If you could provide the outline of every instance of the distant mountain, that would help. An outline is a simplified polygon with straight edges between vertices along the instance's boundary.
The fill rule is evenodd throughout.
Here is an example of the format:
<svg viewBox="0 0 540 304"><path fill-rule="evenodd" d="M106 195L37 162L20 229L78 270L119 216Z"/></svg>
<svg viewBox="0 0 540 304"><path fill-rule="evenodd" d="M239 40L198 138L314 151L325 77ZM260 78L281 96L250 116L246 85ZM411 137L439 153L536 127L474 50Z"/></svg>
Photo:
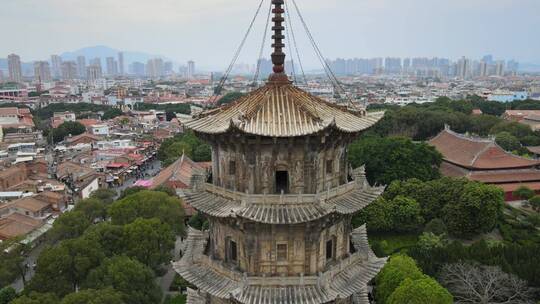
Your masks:
<svg viewBox="0 0 540 304"><path fill-rule="evenodd" d="M87 47L71 52L65 52L60 55L63 60L75 60L79 56L85 56L88 63L88 61L94 58L101 58L102 64L105 64L106 57L114 57L116 60L120 50L115 49L105 46L100 45L100 46ZM142 52L138 52L122 51L124 54L124 61L126 65L136 61L140 62L145 63L150 59L157 58L161 58L166 61L171 60L168 58L160 55L150 54Z"/></svg>

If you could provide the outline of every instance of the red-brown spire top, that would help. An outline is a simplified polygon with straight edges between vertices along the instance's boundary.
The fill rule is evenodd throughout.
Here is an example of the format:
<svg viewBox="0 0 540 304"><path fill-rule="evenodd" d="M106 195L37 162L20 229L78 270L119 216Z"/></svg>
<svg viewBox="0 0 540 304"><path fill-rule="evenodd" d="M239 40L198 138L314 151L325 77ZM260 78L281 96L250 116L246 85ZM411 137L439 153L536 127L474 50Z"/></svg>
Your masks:
<svg viewBox="0 0 540 304"><path fill-rule="evenodd" d="M285 46L283 41L285 37L283 33L285 29L283 24L285 20L283 15L285 12L284 7L284 0L272 0L272 4L274 5L272 12L274 15L272 19L274 23L272 30L275 32L272 36L273 42L272 46L273 52L271 55L273 66L273 74L271 75L269 80L272 82L288 82L288 78L285 72L285 53L282 51Z"/></svg>

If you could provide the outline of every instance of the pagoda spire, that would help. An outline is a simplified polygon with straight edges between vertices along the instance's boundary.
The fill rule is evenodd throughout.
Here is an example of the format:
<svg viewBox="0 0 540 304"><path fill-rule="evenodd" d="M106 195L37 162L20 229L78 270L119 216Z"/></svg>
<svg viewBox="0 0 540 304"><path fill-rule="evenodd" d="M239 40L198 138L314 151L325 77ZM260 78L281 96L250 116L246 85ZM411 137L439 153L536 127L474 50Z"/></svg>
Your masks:
<svg viewBox="0 0 540 304"><path fill-rule="evenodd" d="M283 33L285 30L284 24L285 20L284 15L285 12L284 7L284 0L272 0L273 7L272 11L273 15L272 21L274 22L272 29L274 33L273 33L272 37L273 41L272 45L273 51L271 55L273 66L273 74L270 75L269 82L289 82L287 75L285 73L285 58L286 56L282 49L285 47L284 41L285 37Z"/></svg>

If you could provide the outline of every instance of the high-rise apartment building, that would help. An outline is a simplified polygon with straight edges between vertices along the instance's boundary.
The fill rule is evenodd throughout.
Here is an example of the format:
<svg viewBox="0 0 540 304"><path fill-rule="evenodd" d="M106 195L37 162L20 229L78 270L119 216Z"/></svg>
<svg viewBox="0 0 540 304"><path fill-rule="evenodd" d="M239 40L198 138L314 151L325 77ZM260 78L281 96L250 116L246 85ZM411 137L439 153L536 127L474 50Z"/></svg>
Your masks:
<svg viewBox="0 0 540 304"><path fill-rule="evenodd" d="M4 81L4 77L3 70L0 70L0 83L3 83Z"/></svg>
<svg viewBox="0 0 540 304"><path fill-rule="evenodd" d="M89 82L93 82L97 80L102 78L102 70L101 65L96 64L92 64L87 67L87 79Z"/></svg>
<svg viewBox="0 0 540 304"><path fill-rule="evenodd" d="M140 76L144 76L145 74L145 67L144 63L138 62L134 62L129 65L129 72L131 75Z"/></svg>
<svg viewBox="0 0 540 304"><path fill-rule="evenodd" d="M401 58L393 58L387 57L389 58L385 58L385 64L384 69L386 73L391 74L397 74L401 73L402 66L401 63Z"/></svg>
<svg viewBox="0 0 540 304"><path fill-rule="evenodd" d="M191 60L189 60L187 66L187 78L189 79L193 79L195 75L195 62Z"/></svg>
<svg viewBox="0 0 540 304"><path fill-rule="evenodd" d="M491 55L485 55L484 57L483 55L482 61L483 61L488 65L494 64L493 63L493 56Z"/></svg>
<svg viewBox="0 0 540 304"><path fill-rule="evenodd" d="M171 75L173 72L173 63L170 61L166 61L168 62L164 62L164 74L167 75Z"/></svg>
<svg viewBox="0 0 540 304"><path fill-rule="evenodd" d="M517 73L519 69L519 64L518 62L514 60L511 60L507 62L506 66L506 70L512 73Z"/></svg>
<svg viewBox="0 0 540 304"><path fill-rule="evenodd" d="M146 72L147 76L154 79L162 77L164 74L164 65L163 60L159 58L155 58L155 59L148 60L146 67Z"/></svg>
<svg viewBox="0 0 540 304"><path fill-rule="evenodd" d="M51 65L53 77L58 78L60 78L62 74L61 67L62 69L62 58L58 55L51 55Z"/></svg>
<svg viewBox="0 0 540 304"><path fill-rule="evenodd" d="M35 62L34 63L34 77L36 82L41 83L45 83L50 82L52 81L52 77L49 63L46 61L37 61Z"/></svg>
<svg viewBox="0 0 540 304"><path fill-rule="evenodd" d="M462 57L462 58L458 60L457 67L457 71L456 76L463 79L470 78L471 74L471 60L464 57Z"/></svg>
<svg viewBox="0 0 540 304"><path fill-rule="evenodd" d="M64 61L66 62L62 62L62 66L61 70L62 74L62 78L65 80L70 80L77 79L78 74L77 65L75 61Z"/></svg>
<svg viewBox="0 0 540 304"><path fill-rule="evenodd" d="M107 57L106 59L106 63L107 75L113 77L118 75L118 64L114 57Z"/></svg>
<svg viewBox="0 0 540 304"><path fill-rule="evenodd" d="M98 66L102 69L101 58L97 57L92 59L91 59L89 63L91 65Z"/></svg>
<svg viewBox="0 0 540 304"><path fill-rule="evenodd" d="M118 55L118 71L119 75L124 75L124 56L123 52L119 52Z"/></svg>
<svg viewBox="0 0 540 304"><path fill-rule="evenodd" d="M10 54L9 56L8 54L8 63L9 77L10 81L19 83L22 82L22 70L20 58L18 55L14 54Z"/></svg>
<svg viewBox="0 0 540 304"><path fill-rule="evenodd" d="M495 75L498 76L504 76L505 68L505 61L501 60L500 60L495 63Z"/></svg>
<svg viewBox="0 0 540 304"><path fill-rule="evenodd" d="M482 60L479 64L479 71L478 76L483 77L489 76L488 75L488 63L486 61Z"/></svg>
<svg viewBox="0 0 540 304"><path fill-rule="evenodd" d="M405 58L403 61L403 69L406 73L408 71L411 65L411 59L409 58Z"/></svg>
<svg viewBox="0 0 540 304"><path fill-rule="evenodd" d="M85 56L78 56L77 59L77 70L79 78L83 79L84 78L86 77L86 60Z"/></svg>

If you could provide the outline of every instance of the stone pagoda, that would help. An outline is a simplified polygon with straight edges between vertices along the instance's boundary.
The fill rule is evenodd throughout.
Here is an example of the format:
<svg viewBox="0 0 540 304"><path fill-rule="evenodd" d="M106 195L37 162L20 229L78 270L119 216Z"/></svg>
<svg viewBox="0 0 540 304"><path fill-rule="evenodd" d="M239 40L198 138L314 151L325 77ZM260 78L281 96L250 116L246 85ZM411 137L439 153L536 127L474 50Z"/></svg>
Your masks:
<svg viewBox="0 0 540 304"><path fill-rule="evenodd" d="M284 0L273 0L273 72L265 85L231 104L202 113L185 125L212 146L212 183L206 183L199 177L192 192L187 193L185 201L209 219L209 229L201 232L190 227L182 259L174 263L175 270L186 280L196 286L197 290L188 290L188 303L248 303L252 304L305 303L369 303L367 284L382 268L386 260L375 256L368 245L365 226L353 230L351 217L376 199L384 191L383 187L371 187L366 181L363 168L352 170L347 162L347 147L360 133L375 124L384 115L330 103L293 86L284 71Z"/></svg>

